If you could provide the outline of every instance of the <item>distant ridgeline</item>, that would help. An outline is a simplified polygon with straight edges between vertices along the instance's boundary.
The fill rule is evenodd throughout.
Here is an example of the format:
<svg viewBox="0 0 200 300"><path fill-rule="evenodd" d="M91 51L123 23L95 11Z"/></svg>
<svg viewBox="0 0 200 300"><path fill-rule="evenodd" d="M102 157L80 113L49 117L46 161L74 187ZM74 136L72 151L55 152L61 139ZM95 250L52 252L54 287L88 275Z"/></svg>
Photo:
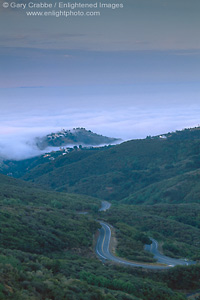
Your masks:
<svg viewBox="0 0 200 300"><path fill-rule="evenodd" d="M44 157L42 165L39 161L31 162L23 165L18 163L7 163L7 169L2 170L6 175L10 171L14 176L38 183L46 187L65 192L84 194L107 200L121 201L128 204L140 204L144 203L148 204L165 203L200 203L200 187L199 183L200 173L200 132L199 127L192 129L188 129L168 134L156 137L128 141L115 146L101 149L94 149L88 150L83 148L78 151L73 151L59 157L52 161Z"/></svg>
<svg viewBox="0 0 200 300"><path fill-rule="evenodd" d="M66 130L64 129L58 132L49 134L46 136L41 138L37 137L36 140L36 144L39 149L43 150L49 146L56 147L64 146L72 144L80 145L79 144L89 145L93 145L110 144L115 143L121 139L107 137L94 133L91 131L84 128L75 128L72 130Z"/></svg>
<svg viewBox="0 0 200 300"><path fill-rule="evenodd" d="M174 132L168 132L168 133L155 136L151 137L152 136L147 136L147 138L151 138L156 139L162 138L165 139L165 138L173 140L191 140L200 139L200 126L192 128L187 128L182 130L178 130Z"/></svg>

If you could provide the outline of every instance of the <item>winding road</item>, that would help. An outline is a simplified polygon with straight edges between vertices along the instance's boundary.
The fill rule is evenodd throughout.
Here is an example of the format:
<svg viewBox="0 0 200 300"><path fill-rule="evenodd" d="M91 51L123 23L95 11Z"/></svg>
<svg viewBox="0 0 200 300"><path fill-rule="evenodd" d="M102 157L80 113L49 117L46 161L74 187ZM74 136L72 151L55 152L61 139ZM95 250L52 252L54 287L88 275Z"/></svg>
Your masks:
<svg viewBox="0 0 200 300"><path fill-rule="evenodd" d="M112 204L106 201L102 201L101 204L101 208L99 209L100 213L101 211L105 211L109 209L111 205Z"/></svg>
<svg viewBox="0 0 200 300"><path fill-rule="evenodd" d="M155 259L160 263L162 263L170 266L173 267L177 265L188 265L195 264L195 262L193 261L189 261L185 259L177 259L171 258L161 254L158 249L158 243L155 239L151 238L152 244L150 245L145 245L145 250L151 252L154 256Z"/></svg>
<svg viewBox="0 0 200 300"><path fill-rule="evenodd" d="M145 245L145 250L146 250L152 253L159 264L153 264L149 263L149 264L133 262L118 257L112 254L110 250L111 230L112 226L102 221L98 221L101 225L102 226L100 230L99 229L99 234L95 249L96 253L100 259L104 262L106 261L110 261L121 264L134 267L139 267L147 269L155 269L159 270L164 269L168 269L175 266L180 265L188 265L195 264L195 262L191 261L184 260L178 259L174 259L163 255L159 252L158 247L158 242L154 239L151 238L152 244L150 245ZM110 208L108 205L106 209L100 209L100 211L104 211ZM105 202L103 205L103 202L101 206L105 208Z"/></svg>

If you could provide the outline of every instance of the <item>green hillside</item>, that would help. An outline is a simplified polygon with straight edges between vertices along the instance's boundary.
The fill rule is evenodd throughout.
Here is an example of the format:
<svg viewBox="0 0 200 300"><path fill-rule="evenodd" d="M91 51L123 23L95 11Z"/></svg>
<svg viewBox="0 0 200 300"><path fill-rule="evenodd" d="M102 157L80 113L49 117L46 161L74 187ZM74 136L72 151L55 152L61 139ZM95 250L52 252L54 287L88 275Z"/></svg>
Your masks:
<svg viewBox="0 0 200 300"><path fill-rule="evenodd" d="M60 149L59 151L52 151L43 155L35 157L28 159L18 161L10 160L6 160L0 163L0 172L6 175L10 175L16 178L22 177L25 173L29 172L34 169L33 173L36 174L42 170L43 173L47 173L63 165L66 165L82 160L82 159L94 154L98 151L102 151L108 147L94 148L79 148L76 147L72 148L68 148L69 153L66 153L64 149Z"/></svg>
<svg viewBox="0 0 200 300"><path fill-rule="evenodd" d="M15 204L18 205L39 206L41 205L47 207L78 211L87 210L97 211L100 206L100 200L91 197L80 195L71 194L59 193L53 191L49 191L39 188L33 184L16 179L0 174L0 203L3 205L9 205L11 206Z"/></svg>
<svg viewBox="0 0 200 300"><path fill-rule="evenodd" d="M178 130L174 132L169 132L166 134L161 135L153 137L154 138L166 138L174 140L195 140L195 139L199 140L200 138L200 127L195 127L193 128L186 128L182 130Z"/></svg>
<svg viewBox="0 0 200 300"><path fill-rule="evenodd" d="M111 224L117 229L116 234L119 241L117 250L119 254L130 259L137 260L146 257L145 259L150 261L150 257L146 256L143 250L144 243L147 243L147 236L152 237L161 243L164 254L173 257L186 258L194 260L200 260L200 252L199 248L200 242L200 204L177 204L141 205L127 205L117 204L111 206L110 210L103 216L107 222Z"/></svg>
<svg viewBox="0 0 200 300"><path fill-rule="evenodd" d="M36 144L38 148L43 150L44 149L50 146L56 147L65 146L71 144L80 145L94 145L109 144L114 143L120 140L121 139L112 138L104 136L94 133L90 130L86 130L85 128L75 128L72 130L64 130L64 129L59 132L48 134L47 136L39 138L40 137L36 138Z"/></svg>
<svg viewBox="0 0 200 300"><path fill-rule="evenodd" d="M116 239L116 255L138 261L154 262L153 256L144 250L144 245L150 242L149 237L155 238L159 243L160 251L169 256L199 261L200 257L199 243L200 229L200 156L199 128L173 133L178 138L164 137L147 138L143 140L133 140L116 146L89 150L75 148L63 155L61 151L28 160L16 162L8 161L1 165L2 171L27 180L16 179L0 174L0 299L5 300L120 300L186 300L185 294L200 289L200 264L173 268L163 271L150 271L116 265L107 262L103 264L95 255L94 247L98 232L99 224L96 220L104 220L113 225ZM112 199L112 207L106 212L99 212L101 199Z"/></svg>
<svg viewBox="0 0 200 300"><path fill-rule="evenodd" d="M172 204L179 203L200 203L200 169L196 169L195 171L185 172L184 174L180 175L151 184L146 187L141 189L128 197L122 200L122 203L131 204L154 204L162 202L163 203L168 203Z"/></svg>
<svg viewBox="0 0 200 300"><path fill-rule="evenodd" d="M42 186L54 189L58 191L62 191L74 193L84 194L109 200L121 200L128 197L153 184L170 179L175 178L171 181L176 181L176 177L179 176L178 180L183 180L181 177L184 173L195 172L200 166L200 160L199 156L200 148L200 144L199 140L187 140L153 139L146 139L142 140L135 140L124 143L103 151L98 151L92 155L87 156L83 156L81 160L75 160L69 164L63 161L54 168L52 164L48 163L43 165L39 165L26 173L22 178L26 180L32 181ZM195 182L198 184L197 179ZM54 165L56 165L56 159Z"/></svg>
<svg viewBox="0 0 200 300"><path fill-rule="evenodd" d="M89 197L51 192L42 190L20 180L13 179L0 174L0 199L1 215L0 224L1 230L0 235L1 243L1 247L5 248L14 249L36 253L43 253L62 250L68 248L91 245L92 235L98 227L96 222L88 221L81 215L77 214L78 211L98 211L100 204L100 200Z"/></svg>
<svg viewBox="0 0 200 300"><path fill-rule="evenodd" d="M104 265L94 256L94 236L99 225L92 217L92 213L96 213L100 204L100 200L85 196L58 193L41 189L31 184L0 174L0 238L1 242L0 249L0 300L41 300L45 299L60 300L64 299L85 300L137 300L142 299L183 300L187 298L181 293L181 287L178 280L171 280L171 270L166 272L165 276L155 275L152 281L152 273L111 265ZM193 281L188 283L188 289L199 287L197 279L200 273L198 267L194 266L189 269L183 268L181 273L193 274ZM77 212L85 210L89 211L91 215L82 215ZM179 271L174 269L174 274Z"/></svg>

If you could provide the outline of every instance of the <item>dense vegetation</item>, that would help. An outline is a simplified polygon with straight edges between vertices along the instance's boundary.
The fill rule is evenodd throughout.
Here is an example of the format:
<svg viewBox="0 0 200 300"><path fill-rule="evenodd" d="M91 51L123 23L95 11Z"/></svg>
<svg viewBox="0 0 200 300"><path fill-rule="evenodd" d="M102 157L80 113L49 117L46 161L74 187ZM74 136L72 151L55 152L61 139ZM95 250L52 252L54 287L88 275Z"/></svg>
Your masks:
<svg viewBox="0 0 200 300"><path fill-rule="evenodd" d="M151 184L146 187L141 189L130 195L126 198L122 200L123 203L132 204L143 204L143 203L147 204L166 203L174 204L179 203L200 203L200 169L195 169L194 171L190 171L180 175Z"/></svg>
<svg viewBox="0 0 200 300"><path fill-rule="evenodd" d="M100 200L88 197L75 195L71 195L45 191L38 189L25 182L0 175L1 182L0 187L0 206L1 210L0 227L0 231L1 247L12 249L16 249L33 253L43 253L72 248L87 247L91 246L92 235L98 227L97 223L78 213L85 211L98 211L100 204Z"/></svg>
<svg viewBox="0 0 200 300"><path fill-rule="evenodd" d="M69 148L69 153L67 154L62 148L58 151L53 151L49 153L40 156L27 159L19 161L9 160L2 161L0 165L0 170L3 174L7 175L11 175L14 177L19 178L28 172L32 171L36 174L42 170L42 172L47 173L64 165L68 165L72 163L75 163L89 156L94 154L98 151L103 151L111 146L104 146L106 147L94 148L81 148L75 147L73 148Z"/></svg>
<svg viewBox="0 0 200 300"><path fill-rule="evenodd" d="M20 205L4 206L1 209L1 219L0 223L1 231L0 235L1 241L1 247L11 249L16 249L32 253L45 254L54 251L58 251L75 248L76 249L92 246L92 234L94 234L98 227L97 223L88 219L82 215L75 215L69 212L61 210L39 207L35 208L30 206L26 207Z"/></svg>
<svg viewBox="0 0 200 300"><path fill-rule="evenodd" d="M138 270L109 265L105 266L95 259L90 259L67 252L58 253L47 256L26 253L21 251L0 249L0 264L1 268L0 275L0 299L5 300L9 299L16 300L35 300L50 299L59 300L63 299L100 300L137 300L141 299L150 300L154 299L163 300L186 300L185 296L177 290L197 288L200 286L199 280L200 268L196 266L185 268L177 268L165 272L151 273ZM172 290L176 288L176 292Z"/></svg>
<svg viewBox="0 0 200 300"><path fill-rule="evenodd" d="M116 254L120 257L124 257L127 259L135 261L148 262L156 262L156 261L153 257L153 255L144 250L144 245L147 244L151 244L151 241L144 231L139 230L134 226L127 225L127 223L123 223L119 221L120 222L113 223L115 228L116 235L117 241L117 247L115 251Z"/></svg>
<svg viewBox="0 0 200 300"><path fill-rule="evenodd" d="M79 151L73 151L64 156L59 157L52 161L47 160L41 164L39 160L26 166L18 175L13 166L13 173L11 163L6 170L22 178L52 189L65 192L84 194L109 200L122 200L126 203L136 204L147 203L152 204L162 202L168 203L199 202L200 188L199 182L200 164L199 151L200 153L200 129L192 130L199 138L185 140L168 138L149 138L142 140L135 140L123 143L114 147L101 149L91 150L79 149ZM176 135L180 136L179 131ZM183 136L185 135L185 131L183 131Z"/></svg>
<svg viewBox="0 0 200 300"><path fill-rule="evenodd" d="M140 256L142 256L144 262L148 259L147 255L142 251L144 243L149 244L146 235L154 238L162 243L162 250L165 255L177 258L189 258L195 260L200 260L200 252L199 248L200 242L199 238L200 234L200 228L199 224L200 216L200 206L198 205L190 206L192 205L169 205L139 206L116 205L111 207L104 217L107 222L117 228L116 233L119 240L117 251L122 255L126 257L127 256L131 259L140 260Z"/></svg>
<svg viewBox="0 0 200 300"><path fill-rule="evenodd" d="M0 299L26 300L35 299L82 299L123 300L152 299L181 300L186 298L180 293L175 292L165 284L165 279L152 281L151 274L146 274L145 281L143 272L136 274L133 270L110 265L106 266L96 259L93 250L93 237L99 225L91 216L98 211L99 199L77 195L71 195L46 191L19 180L0 175L0 206L1 210L0 219L0 238L1 242L0 255ZM148 241L148 237L135 228L134 234L139 243ZM80 214L76 211L86 210L91 212L89 216Z"/></svg>
<svg viewBox="0 0 200 300"><path fill-rule="evenodd" d="M16 204L22 205L37 206L37 207L41 205L46 207L57 208L76 211L86 211L88 210L97 211L100 206L101 201L98 199L82 195L68 194L62 193L58 193L51 191L44 190L21 180L17 180L4 175L0 174L0 204L5 205L9 205L11 206Z"/></svg>
<svg viewBox="0 0 200 300"><path fill-rule="evenodd" d="M153 271L120 266L109 263L103 264L96 257L94 251L95 238L99 224L96 220L101 219L113 225L117 241L116 254L132 260L154 262L153 256L144 250L144 244L150 243L149 237L154 237L159 243L161 251L168 256L185 258L200 261L199 239L200 233L200 190L199 179L200 161L199 157L200 143L199 128L192 130L167 134L167 138L156 137L127 142L117 146L98 149L76 149L65 155L58 152L52 153L54 160L43 156L19 162L4 162L1 167L2 172L9 173L32 182L16 179L0 174L0 300L87 300L186 300L185 293L200 288L200 264L184 267L177 267L162 271ZM112 199L112 206L107 212L98 212L101 200L93 196L103 199ZM180 138L183 133L184 139Z"/></svg>

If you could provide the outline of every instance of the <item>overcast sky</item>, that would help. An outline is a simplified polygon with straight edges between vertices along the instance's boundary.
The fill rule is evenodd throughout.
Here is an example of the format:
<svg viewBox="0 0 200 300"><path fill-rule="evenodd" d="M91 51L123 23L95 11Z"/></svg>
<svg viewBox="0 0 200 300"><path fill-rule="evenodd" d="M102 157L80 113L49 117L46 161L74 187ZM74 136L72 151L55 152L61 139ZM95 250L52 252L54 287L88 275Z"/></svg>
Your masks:
<svg viewBox="0 0 200 300"><path fill-rule="evenodd" d="M19 152L24 141L36 135L43 134L63 128L85 127L99 133L124 139L141 138L146 136L198 125L199 121L200 99L200 0L112 0L111 3L123 3L124 9L113 9L101 10L101 17L26 17L26 10L6 8L1 7L4 1L0 0L0 108L0 147L7 151L9 142L20 140ZM96 3L92 0L85 1L81 3ZM55 3L55 1L48 0L47 3ZM15 3L25 3L20 0Z"/></svg>

